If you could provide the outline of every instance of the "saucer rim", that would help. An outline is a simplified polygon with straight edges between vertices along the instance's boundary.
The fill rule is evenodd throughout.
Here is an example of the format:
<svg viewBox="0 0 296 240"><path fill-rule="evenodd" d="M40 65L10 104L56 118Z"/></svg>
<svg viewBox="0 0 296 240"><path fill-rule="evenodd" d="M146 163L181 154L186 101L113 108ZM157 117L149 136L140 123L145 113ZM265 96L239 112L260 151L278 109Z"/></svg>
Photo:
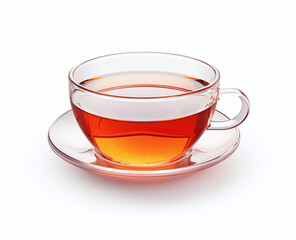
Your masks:
<svg viewBox="0 0 296 240"><path fill-rule="evenodd" d="M86 170L92 171L93 172L111 175L113 172L117 178L118 174L122 174L126 176L159 176L157 177L163 176L176 175L193 172L207 168L207 165L213 166L217 164L226 159L234 153L238 147L240 143L240 132L238 127L235 127L236 133L236 139L234 145L230 147L227 151L220 155L214 158L204 162L199 163L195 163L188 166L170 169L154 170L137 170L119 169L115 168L96 165L89 163L84 162L70 156L61 151L51 140L50 133L57 121L70 112L72 112L72 108L56 118L50 126L48 132L48 142L50 147L57 156L70 163L78 167L82 167ZM225 114L217 110L214 110L228 119L230 119ZM222 130L212 130L208 129L205 131L224 131ZM87 151L94 151L93 146Z"/></svg>

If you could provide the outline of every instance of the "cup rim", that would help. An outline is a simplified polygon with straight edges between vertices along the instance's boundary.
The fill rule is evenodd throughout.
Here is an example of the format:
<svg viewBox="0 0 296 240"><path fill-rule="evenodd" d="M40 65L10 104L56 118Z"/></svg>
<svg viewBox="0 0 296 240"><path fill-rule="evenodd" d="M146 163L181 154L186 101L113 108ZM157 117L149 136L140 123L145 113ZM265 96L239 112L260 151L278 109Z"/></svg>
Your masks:
<svg viewBox="0 0 296 240"><path fill-rule="evenodd" d="M211 88L217 84L219 82L220 78L220 73L217 68L210 64L206 62L196 58L191 57L184 55L172 53L160 52L141 51L139 52L123 52L104 55L87 60L73 67L70 71L68 75L69 81L77 87L86 91L90 93L106 97L114 98L135 99L156 99L167 98L180 97L203 92ZM195 90L191 90L187 92L179 94L172 95L166 96L142 97L124 96L120 96L102 93L103 92L97 92L87 88L81 85L81 84L74 81L74 74L77 69L81 66L87 63L97 59L118 55L127 55L130 54L157 54L168 55L187 58L190 59L200 62L210 67L213 71L215 75L214 80L208 85L204 87Z"/></svg>

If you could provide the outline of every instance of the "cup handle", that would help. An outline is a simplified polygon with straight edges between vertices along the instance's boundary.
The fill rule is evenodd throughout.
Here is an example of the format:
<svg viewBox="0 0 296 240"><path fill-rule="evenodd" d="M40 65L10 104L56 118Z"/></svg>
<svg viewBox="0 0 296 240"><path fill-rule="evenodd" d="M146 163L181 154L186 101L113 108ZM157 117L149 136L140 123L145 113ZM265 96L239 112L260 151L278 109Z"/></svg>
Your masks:
<svg viewBox="0 0 296 240"><path fill-rule="evenodd" d="M240 112L233 118L226 121L211 121L210 125L207 130L225 130L230 129L236 127L242 123L246 118L248 115L250 107L249 101L246 95L241 91L237 89L228 88L224 88L219 90L219 96L229 94L231 94L235 96L240 98L241 102L242 103Z"/></svg>

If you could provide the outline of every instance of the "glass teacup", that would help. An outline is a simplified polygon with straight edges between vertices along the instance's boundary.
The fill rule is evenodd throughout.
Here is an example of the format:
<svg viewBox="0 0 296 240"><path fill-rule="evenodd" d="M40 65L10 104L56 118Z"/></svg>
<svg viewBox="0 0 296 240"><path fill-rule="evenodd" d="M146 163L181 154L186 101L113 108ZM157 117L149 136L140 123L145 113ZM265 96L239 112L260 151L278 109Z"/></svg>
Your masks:
<svg viewBox="0 0 296 240"><path fill-rule="evenodd" d="M161 168L172 167L183 159L190 151L193 146L207 129L228 129L236 127L244 121L248 114L249 104L247 97L238 89L219 89L220 75L218 70L211 65L200 60L189 57L174 54L146 52L137 52L108 55L92 59L82 63L72 69L69 74L70 98L73 112L80 127L87 138L94 147L99 160L107 162L112 166L123 168ZM227 121L221 122L215 122L211 120L216 108L219 94L231 94L240 98L242 104L241 109L237 116Z"/></svg>

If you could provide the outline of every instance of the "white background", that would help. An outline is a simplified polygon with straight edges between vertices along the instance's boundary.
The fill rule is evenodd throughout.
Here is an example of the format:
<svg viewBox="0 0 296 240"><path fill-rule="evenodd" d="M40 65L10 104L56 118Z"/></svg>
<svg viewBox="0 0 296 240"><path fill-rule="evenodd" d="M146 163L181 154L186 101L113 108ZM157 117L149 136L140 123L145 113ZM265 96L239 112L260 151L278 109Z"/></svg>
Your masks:
<svg viewBox="0 0 296 240"><path fill-rule="evenodd" d="M134 1L130 0L120 1L64 1L60 0L44 1L1 1L0 4L1 44L0 48L1 76L0 96L1 112L0 219L0 239L208 239L295 239L295 186L296 182L295 135L295 71L296 37L295 33L296 5L295 0L259 0L239 1L231 0L185 1ZM216 66L222 72L221 87L234 87L243 90L251 100L251 111L249 117L240 127L242 138L238 150L228 159L216 166L173 182L150 184L136 184L117 182L100 178L85 172L63 161L50 150L47 141L47 129L54 119L70 108L68 97L67 74L71 67L80 62L97 56L124 51L157 51L177 53L199 58Z"/></svg>

